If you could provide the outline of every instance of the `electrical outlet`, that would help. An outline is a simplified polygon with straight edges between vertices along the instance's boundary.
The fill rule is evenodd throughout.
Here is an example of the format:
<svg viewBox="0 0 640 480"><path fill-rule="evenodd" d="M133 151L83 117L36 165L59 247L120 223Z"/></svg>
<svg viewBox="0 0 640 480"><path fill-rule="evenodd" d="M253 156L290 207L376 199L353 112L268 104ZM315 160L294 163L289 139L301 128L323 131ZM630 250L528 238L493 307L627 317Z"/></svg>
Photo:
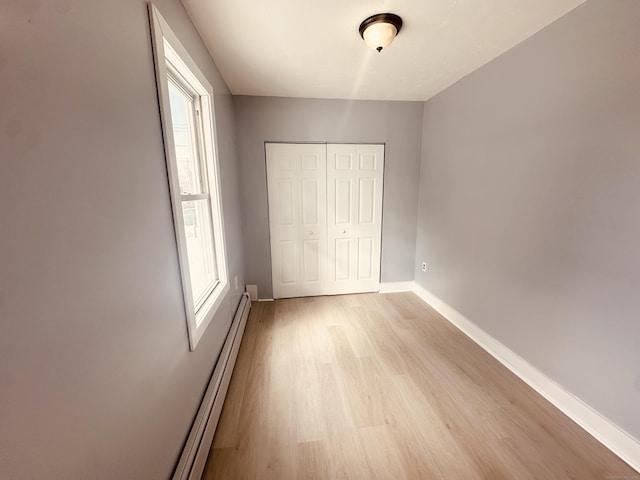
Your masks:
<svg viewBox="0 0 640 480"><path fill-rule="evenodd" d="M427 270L427 266L426 262L422 262L421 268L423 272L426 272Z"/></svg>

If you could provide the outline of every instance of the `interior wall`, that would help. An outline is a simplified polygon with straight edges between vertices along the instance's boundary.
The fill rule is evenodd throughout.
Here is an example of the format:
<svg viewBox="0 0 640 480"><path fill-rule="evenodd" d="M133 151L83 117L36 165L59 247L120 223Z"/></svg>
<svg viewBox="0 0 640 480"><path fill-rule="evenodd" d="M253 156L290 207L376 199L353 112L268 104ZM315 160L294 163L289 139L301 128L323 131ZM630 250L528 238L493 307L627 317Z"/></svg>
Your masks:
<svg viewBox="0 0 640 480"><path fill-rule="evenodd" d="M590 1L425 103L416 262L427 261L428 272L415 271L415 280L582 400L640 440L640 364L638 360L640 296L640 224L638 217L640 206L640 3L635 0Z"/></svg>
<svg viewBox="0 0 640 480"><path fill-rule="evenodd" d="M258 284L259 298L272 298L272 287L265 160L264 142L385 143L385 161L382 240L381 277L382 282L409 281L413 279L422 123L423 102L360 101L266 97L234 96L242 190L244 243L247 283Z"/></svg>
<svg viewBox="0 0 640 480"><path fill-rule="evenodd" d="M179 0L157 0L156 5L214 86L226 232L232 290L193 354L189 349L163 147L146 1L139 0L79 1L39 1L3 0L0 4L0 298L0 477L8 479L170 479L229 327L242 290L233 291L234 276L244 283L233 106L231 96Z"/></svg>

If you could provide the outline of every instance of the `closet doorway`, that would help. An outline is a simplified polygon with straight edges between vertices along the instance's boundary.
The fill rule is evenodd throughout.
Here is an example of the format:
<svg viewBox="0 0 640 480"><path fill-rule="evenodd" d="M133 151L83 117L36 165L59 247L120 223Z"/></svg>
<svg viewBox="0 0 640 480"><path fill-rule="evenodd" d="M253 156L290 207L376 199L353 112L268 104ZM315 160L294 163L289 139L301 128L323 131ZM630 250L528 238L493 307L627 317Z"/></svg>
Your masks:
<svg viewBox="0 0 640 480"><path fill-rule="evenodd" d="M372 292L379 291L381 242L384 144L300 144L266 143L266 156L273 294L277 298Z"/></svg>

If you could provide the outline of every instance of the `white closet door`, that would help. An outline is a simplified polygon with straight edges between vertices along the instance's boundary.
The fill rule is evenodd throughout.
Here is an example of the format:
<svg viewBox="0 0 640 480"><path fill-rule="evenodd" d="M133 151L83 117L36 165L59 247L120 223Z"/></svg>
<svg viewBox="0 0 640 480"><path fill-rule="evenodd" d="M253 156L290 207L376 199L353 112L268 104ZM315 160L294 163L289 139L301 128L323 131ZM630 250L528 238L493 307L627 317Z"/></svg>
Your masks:
<svg viewBox="0 0 640 480"><path fill-rule="evenodd" d="M272 277L274 298L279 298L320 295L326 294L326 257L327 253L326 208L326 144L282 144L266 143L266 151L270 231L271 239Z"/></svg>
<svg viewBox="0 0 640 480"><path fill-rule="evenodd" d="M384 145L344 145L328 144L327 149L327 186L328 272L327 287L330 294L370 292L379 290L381 242L382 200L384 157Z"/></svg>

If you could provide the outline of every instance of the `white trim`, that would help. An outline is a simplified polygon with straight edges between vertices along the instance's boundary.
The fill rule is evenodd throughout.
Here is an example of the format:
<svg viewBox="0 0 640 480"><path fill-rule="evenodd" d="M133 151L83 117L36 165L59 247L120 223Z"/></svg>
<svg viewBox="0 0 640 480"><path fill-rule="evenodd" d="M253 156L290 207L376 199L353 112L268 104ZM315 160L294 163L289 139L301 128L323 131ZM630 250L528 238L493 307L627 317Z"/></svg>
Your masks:
<svg viewBox="0 0 640 480"><path fill-rule="evenodd" d="M231 378L236 361L251 306L248 294L243 293L233 321L199 409L184 447L179 461L173 476L173 480L193 480L200 479L205 466Z"/></svg>
<svg viewBox="0 0 640 480"><path fill-rule="evenodd" d="M384 282L380 283L379 293L390 293L403 292L414 291L414 281L401 281L399 282Z"/></svg>
<svg viewBox="0 0 640 480"><path fill-rule="evenodd" d="M258 288L256 284L248 284L246 285L245 286L245 290L249 295L251 301L257 301L258 299Z"/></svg>
<svg viewBox="0 0 640 480"><path fill-rule="evenodd" d="M265 298L263 299L259 299L256 301L261 302L272 302L275 300L272 298Z"/></svg>
<svg viewBox="0 0 640 480"><path fill-rule="evenodd" d="M541 372L446 303L421 286L414 282L414 293L501 363L541 395L634 469L640 472L640 442L615 424Z"/></svg>
<svg viewBox="0 0 640 480"><path fill-rule="evenodd" d="M162 130L177 248L190 349L194 350L230 289L229 284L219 169L214 106L213 102L214 96L213 88L171 28L154 5L150 2L148 6ZM182 207L182 195L180 191L173 132L171 125L171 113L167 80L169 71L175 69L181 78L188 83L200 100L200 111L202 115L202 151L206 168L208 198L210 207L213 244L218 280L217 284L197 312L192 297L192 290L187 253L187 246Z"/></svg>

